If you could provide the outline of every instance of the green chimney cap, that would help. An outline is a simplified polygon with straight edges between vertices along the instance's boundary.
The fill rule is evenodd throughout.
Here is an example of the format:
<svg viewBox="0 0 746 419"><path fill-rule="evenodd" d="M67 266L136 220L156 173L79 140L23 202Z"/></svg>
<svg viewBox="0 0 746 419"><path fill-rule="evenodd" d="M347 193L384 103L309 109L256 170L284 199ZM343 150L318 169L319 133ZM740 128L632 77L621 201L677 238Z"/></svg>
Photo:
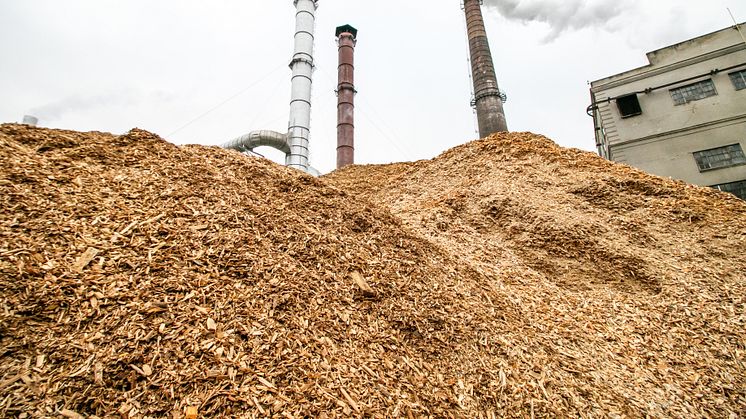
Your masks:
<svg viewBox="0 0 746 419"><path fill-rule="evenodd" d="M358 30L348 24L345 25L341 26L340 26L336 28L336 36L338 37L343 33L348 32L352 34L354 39L355 38L356 38Z"/></svg>

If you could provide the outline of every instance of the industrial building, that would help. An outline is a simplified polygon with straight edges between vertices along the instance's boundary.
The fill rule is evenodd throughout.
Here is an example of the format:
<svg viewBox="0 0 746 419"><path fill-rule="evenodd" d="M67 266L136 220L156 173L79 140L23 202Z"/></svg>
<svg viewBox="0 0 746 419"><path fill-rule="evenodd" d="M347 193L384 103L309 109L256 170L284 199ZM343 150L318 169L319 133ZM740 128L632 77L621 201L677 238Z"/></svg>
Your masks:
<svg viewBox="0 0 746 419"><path fill-rule="evenodd" d="M657 175L669 177L704 186L710 186L746 199L746 55L746 29L743 23L647 53L648 65L591 82L591 106L587 109L594 122L596 144L599 155L610 160L627 164Z"/></svg>

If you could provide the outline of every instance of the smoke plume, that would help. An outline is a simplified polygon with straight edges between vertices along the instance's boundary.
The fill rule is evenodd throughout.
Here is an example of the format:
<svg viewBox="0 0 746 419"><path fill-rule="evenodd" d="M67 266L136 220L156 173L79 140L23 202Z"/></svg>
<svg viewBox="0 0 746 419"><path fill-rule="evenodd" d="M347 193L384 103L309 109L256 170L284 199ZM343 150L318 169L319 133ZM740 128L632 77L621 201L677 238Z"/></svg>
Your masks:
<svg viewBox="0 0 746 419"><path fill-rule="evenodd" d="M549 43L565 31L597 27L611 29L610 21L630 8L632 1L625 2L617 0L564 0L560 1L544 0L485 0L483 5L493 8L506 18L520 21L524 23L539 22L548 24L551 28L544 40Z"/></svg>
<svg viewBox="0 0 746 419"><path fill-rule="evenodd" d="M34 115L47 121L57 120L65 114L76 112L83 112L99 108L107 108L121 106L128 106L136 104L140 101L140 93L129 90L125 90L109 93L89 96L75 95L64 98L30 110L30 114Z"/></svg>

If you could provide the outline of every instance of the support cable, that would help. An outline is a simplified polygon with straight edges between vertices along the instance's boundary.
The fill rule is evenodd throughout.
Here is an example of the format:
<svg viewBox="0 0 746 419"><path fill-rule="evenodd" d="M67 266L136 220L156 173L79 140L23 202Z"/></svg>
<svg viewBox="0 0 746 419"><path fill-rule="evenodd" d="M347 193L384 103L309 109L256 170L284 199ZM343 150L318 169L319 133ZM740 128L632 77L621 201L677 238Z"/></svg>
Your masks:
<svg viewBox="0 0 746 419"><path fill-rule="evenodd" d="M261 83L272 75L277 71L285 66L284 64L278 66L270 72L251 84L232 95L193 119L188 122L167 135L167 137L170 137L191 125L218 109L239 96L245 93L252 88Z"/></svg>

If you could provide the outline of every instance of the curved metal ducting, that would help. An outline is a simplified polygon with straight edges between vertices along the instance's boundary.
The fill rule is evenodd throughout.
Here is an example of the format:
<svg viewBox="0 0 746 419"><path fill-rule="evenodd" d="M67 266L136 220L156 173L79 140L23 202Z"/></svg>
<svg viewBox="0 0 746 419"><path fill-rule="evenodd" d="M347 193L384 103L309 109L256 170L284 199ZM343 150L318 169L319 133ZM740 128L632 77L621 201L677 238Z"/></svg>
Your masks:
<svg viewBox="0 0 746 419"><path fill-rule="evenodd" d="M248 134L238 137L222 145L223 148L233 149L241 152L252 151L256 148L262 146L267 146L272 147L285 153L286 155L290 153L290 148L287 141L287 134L283 134L275 131L263 130L258 131L253 131Z"/></svg>
<svg viewBox="0 0 746 419"><path fill-rule="evenodd" d="M287 134L264 130L251 132L221 145L223 148L234 149L242 152L250 151L259 146L270 146L286 153L285 165L310 173L318 175L318 171L309 166L309 148L312 76L314 67L313 56L315 21L315 15L319 0L293 0L296 8L296 24L294 48L294 53L290 66L292 73L290 111Z"/></svg>

